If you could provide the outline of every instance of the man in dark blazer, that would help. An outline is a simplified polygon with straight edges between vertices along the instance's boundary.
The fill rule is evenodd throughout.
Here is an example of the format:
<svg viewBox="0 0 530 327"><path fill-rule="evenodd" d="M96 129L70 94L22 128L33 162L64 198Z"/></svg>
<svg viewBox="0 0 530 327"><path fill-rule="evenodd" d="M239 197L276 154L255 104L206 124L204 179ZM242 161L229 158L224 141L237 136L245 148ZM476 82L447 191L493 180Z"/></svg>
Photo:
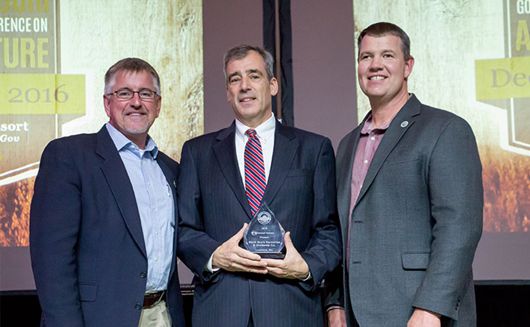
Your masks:
<svg viewBox="0 0 530 327"><path fill-rule="evenodd" d="M480 161L474 136L470 127L464 120L454 114L424 105L413 95L408 93L407 82L413 67L414 60L410 54L410 42L406 33L397 26L389 23L376 23L363 30L358 39L358 76L360 87L370 100L371 111L359 126L343 138L337 151L337 174L338 204L344 247L342 290L330 298L328 315L332 326L344 326L344 311L349 326L474 326L476 322L472 262L482 229L483 196Z"/></svg>
<svg viewBox="0 0 530 327"><path fill-rule="evenodd" d="M110 120L98 133L77 135L54 140L45 148L41 161L31 208L30 229L30 246L34 276L42 311L42 326L75 326L114 327L147 326L155 320L161 326L184 326L182 303L176 265L176 185L178 164L159 150L147 132L159 114L161 102L159 76L152 66L139 58L126 58L111 66L105 76L104 106Z"/></svg>
<svg viewBox="0 0 530 327"><path fill-rule="evenodd" d="M278 84L272 73L273 61L269 53L258 47L242 45L229 50L225 56L225 74L228 100L235 114L235 122L225 129L190 140L183 147L181 159L181 172L178 186L180 217L179 247L182 252L182 260L194 273L195 291L192 318L193 326L322 326L324 322L318 287L325 275L336 267L340 259L340 233L336 214L334 154L329 140L321 136L283 125L276 121L271 109L271 96L277 94ZM246 181L244 153L251 136L244 135L249 129L255 130L263 151L263 162L267 185L261 203L267 204L285 230L285 259L266 259L239 246L245 230L253 215L253 210L247 199L250 183Z"/></svg>

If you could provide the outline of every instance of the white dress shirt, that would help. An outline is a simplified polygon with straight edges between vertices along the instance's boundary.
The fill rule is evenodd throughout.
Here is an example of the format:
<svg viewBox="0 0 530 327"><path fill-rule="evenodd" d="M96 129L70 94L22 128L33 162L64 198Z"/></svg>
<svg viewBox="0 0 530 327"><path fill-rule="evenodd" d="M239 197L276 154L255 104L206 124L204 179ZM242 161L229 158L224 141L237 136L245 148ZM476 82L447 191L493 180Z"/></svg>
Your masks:
<svg viewBox="0 0 530 327"><path fill-rule="evenodd" d="M264 163L266 180L268 181L271 165L273 153L274 145L276 122L274 114L272 114L270 118L255 128L254 129L260 142L262 148ZM239 169L243 183L245 185L244 154L245 148L248 137L245 133L250 128L238 120L236 118L235 123L236 128L235 135L235 139L236 153ZM219 270L219 268L213 268L212 261L213 253L207 263L206 269L210 272L215 272Z"/></svg>
<svg viewBox="0 0 530 327"><path fill-rule="evenodd" d="M173 246L175 223L175 208L172 190L156 159L159 152L155 142L149 137L145 149L141 149L113 126L107 122L106 127L117 149L125 167L135 195L136 203L131 203L132 206L136 205L139 212L148 262L146 292L166 291L173 258Z"/></svg>
<svg viewBox="0 0 530 327"><path fill-rule="evenodd" d="M273 113L270 118L255 128L254 129L256 132L262 148L264 163L266 180L268 181L272 160L274 145L276 121ZM235 134L235 140L236 152L240 174L244 185L245 182L244 153L246 144L248 140L248 136L245 134L247 130L251 128L243 124L243 123L236 119L235 122L236 129Z"/></svg>

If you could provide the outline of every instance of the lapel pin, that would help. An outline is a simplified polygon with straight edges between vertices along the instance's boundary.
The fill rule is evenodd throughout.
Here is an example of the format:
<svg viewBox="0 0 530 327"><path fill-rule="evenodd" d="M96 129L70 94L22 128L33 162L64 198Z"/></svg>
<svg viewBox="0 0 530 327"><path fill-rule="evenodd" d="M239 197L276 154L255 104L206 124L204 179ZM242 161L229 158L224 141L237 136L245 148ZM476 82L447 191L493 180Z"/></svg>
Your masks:
<svg viewBox="0 0 530 327"><path fill-rule="evenodd" d="M406 121L401 122L400 126L403 128L407 127L409 123L409 122L405 120Z"/></svg>
<svg viewBox="0 0 530 327"><path fill-rule="evenodd" d="M173 185L176 189L176 182L177 181L173 180Z"/></svg>

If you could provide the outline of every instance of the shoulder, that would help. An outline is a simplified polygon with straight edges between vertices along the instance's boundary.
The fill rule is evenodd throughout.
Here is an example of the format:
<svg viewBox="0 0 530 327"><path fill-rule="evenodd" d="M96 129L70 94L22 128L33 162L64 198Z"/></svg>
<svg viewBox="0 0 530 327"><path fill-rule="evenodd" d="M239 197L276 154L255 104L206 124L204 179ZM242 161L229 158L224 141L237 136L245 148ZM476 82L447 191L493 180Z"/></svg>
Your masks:
<svg viewBox="0 0 530 327"><path fill-rule="evenodd" d="M278 133L279 133L288 137L293 137L297 138L301 142L309 144L331 144L331 141L326 137L322 135L295 127L286 126L282 125L278 125Z"/></svg>
<svg viewBox="0 0 530 327"><path fill-rule="evenodd" d="M234 130L232 126L231 126L214 132L212 132L195 137L188 140L184 143L184 147L202 147L211 146L211 144L223 139L229 136L229 135L233 135Z"/></svg>
<svg viewBox="0 0 530 327"><path fill-rule="evenodd" d="M419 118L422 122L422 123L431 128L435 128L441 130L439 131L444 131L448 129L458 129L471 130L469 123L463 118L452 112L442 109L422 104L421 109L421 114Z"/></svg>
<svg viewBox="0 0 530 327"><path fill-rule="evenodd" d="M78 152L86 151L86 147L95 147L97 134L92 133L90 134L80 134L62 137L53 140L48 143L44 150L44 153L51 151L69 151L69 154L72 154L72 150L73 152L80 151Z"/></svg>

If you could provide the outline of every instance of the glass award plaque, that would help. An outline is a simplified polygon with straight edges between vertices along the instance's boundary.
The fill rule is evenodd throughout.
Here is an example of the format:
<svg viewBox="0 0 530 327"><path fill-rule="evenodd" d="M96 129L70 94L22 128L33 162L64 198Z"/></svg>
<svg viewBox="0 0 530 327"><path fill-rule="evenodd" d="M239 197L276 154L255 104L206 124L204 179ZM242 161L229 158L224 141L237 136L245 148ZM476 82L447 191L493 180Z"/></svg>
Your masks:
<svg viewBox="0 0 530 327"><path fill-rule="evenodd" d="M254 253L258 254L263 258L283 259L285 255L282 251L284 247L284 237L285 231L275 216L266 203L262 203L259 209L251 221L244 235L244 245L246 249Z"/></svg>

